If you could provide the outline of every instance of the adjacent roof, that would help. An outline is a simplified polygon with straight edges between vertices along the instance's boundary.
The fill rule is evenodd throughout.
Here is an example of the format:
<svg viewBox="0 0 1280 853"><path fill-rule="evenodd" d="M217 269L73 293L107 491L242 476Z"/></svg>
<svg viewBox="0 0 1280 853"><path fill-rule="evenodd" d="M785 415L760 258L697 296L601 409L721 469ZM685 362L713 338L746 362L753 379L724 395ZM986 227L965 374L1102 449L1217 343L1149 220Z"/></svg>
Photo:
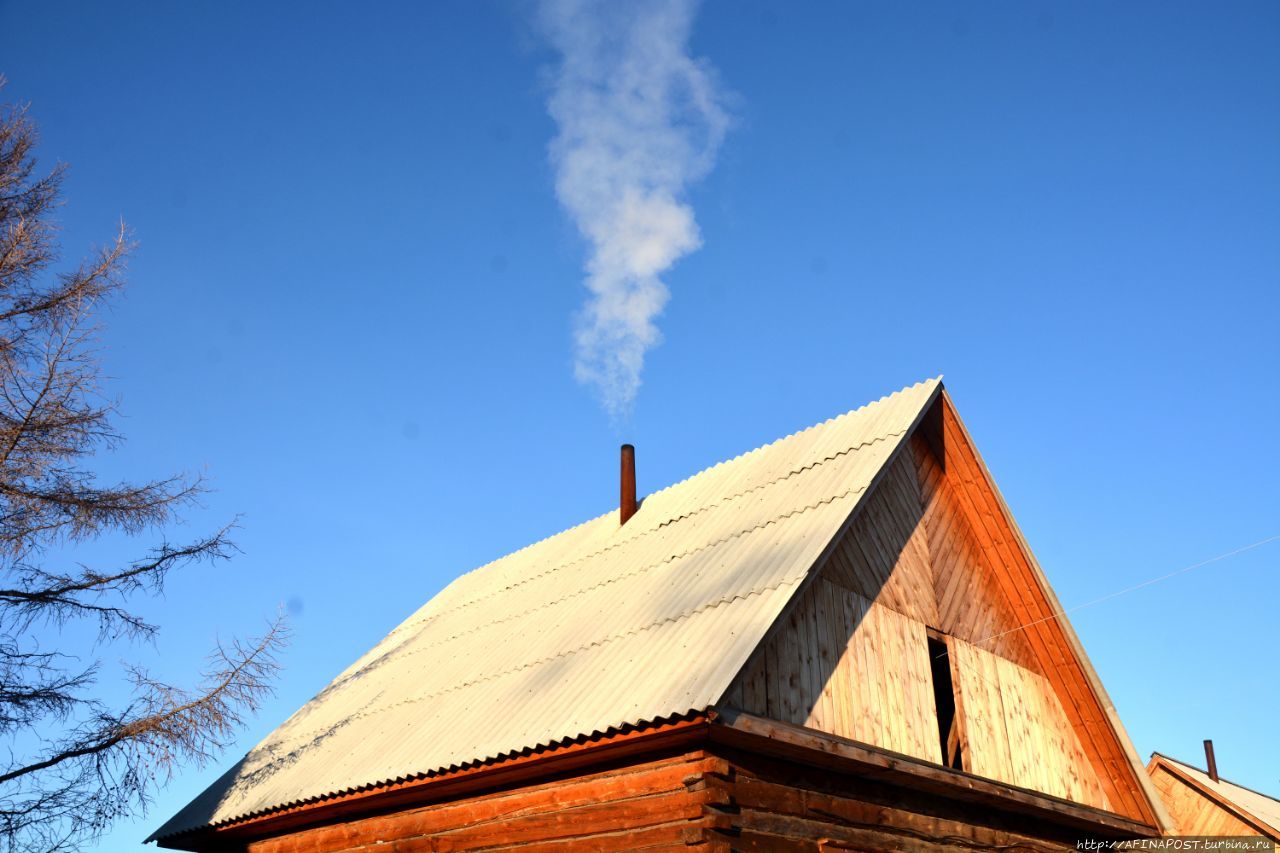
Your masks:
<svg viewBox="0 0 1280 853"><path fill-rule="evenodd" d="M798 587L843 528L885 464L939 392L941 380L930 380L721 464L645 498L634 518L620 528L616 510L463 575L391 632L151 837L162 838L362 788L443 771L572 738L708 708L716 703Z"/></svg>
<svg viewBox="0 0 1280 853"><path fill-rule="evenodd" d="M1228 781L1220 777L1216 782L1205 772L1192 765L1177 760L1159 753L1153 753L1153 762L1163 763L1167 767L1178 772L1211 796L1242 812L1255 823L1264 824L1275 836L1280 836L1280 800Z"/></svg>

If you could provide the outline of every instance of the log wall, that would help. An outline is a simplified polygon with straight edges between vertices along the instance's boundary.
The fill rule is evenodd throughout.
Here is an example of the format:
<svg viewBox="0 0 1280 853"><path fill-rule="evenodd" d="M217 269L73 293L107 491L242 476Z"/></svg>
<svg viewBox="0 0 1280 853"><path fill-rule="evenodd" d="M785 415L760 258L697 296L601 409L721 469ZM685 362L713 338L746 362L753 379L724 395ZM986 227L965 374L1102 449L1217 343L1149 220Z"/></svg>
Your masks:
<svg viewBox="0 0 1280 853"><path fill-rule="evenodd" d="M1133 837L1099 825L1097 836L1089 828L1008 811L1002 803L958 802L941 793L907 788L734 747L715 745L614 767L383 814L344 817L343 821L257 840L213 840L197 849L259 853L405 853L409 851L510 851L514 853L585 853L589 851L717 851L809 851L856 850L872 853L971 853L975 850L1014 849L1030 852L1071 850L1080 837Z"/></svg>
<svg viewBox="0 0 1280 853"><path fill-rule="evenodd" d="M698 842L701 831L713 818L705 807L724 797L704 784L706 773L721 766L701 750L616 768L609 770L309 829L247 844L247 853L402 853L406 851L480 851L499 848L531 853L546 851L626 850L648 851L689 850L686 841Z"/></svg>

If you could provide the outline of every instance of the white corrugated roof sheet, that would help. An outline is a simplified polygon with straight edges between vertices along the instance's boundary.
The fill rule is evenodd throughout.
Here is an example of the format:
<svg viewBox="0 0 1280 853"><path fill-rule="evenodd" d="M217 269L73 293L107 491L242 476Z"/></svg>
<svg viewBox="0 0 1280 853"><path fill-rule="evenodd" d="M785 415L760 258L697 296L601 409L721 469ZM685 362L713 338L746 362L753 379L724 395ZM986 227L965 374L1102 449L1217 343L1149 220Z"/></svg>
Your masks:
<svg viewBox="0 0 1280 853"><path fill-rule="evenodd" d="M158 838L380 783L432 773L584 735L708 708L716 702L941 386L932 379L721 464L645 498L634 518L620 528L615 510L457 578L248 753L244 759L155 833Z"/></svg>

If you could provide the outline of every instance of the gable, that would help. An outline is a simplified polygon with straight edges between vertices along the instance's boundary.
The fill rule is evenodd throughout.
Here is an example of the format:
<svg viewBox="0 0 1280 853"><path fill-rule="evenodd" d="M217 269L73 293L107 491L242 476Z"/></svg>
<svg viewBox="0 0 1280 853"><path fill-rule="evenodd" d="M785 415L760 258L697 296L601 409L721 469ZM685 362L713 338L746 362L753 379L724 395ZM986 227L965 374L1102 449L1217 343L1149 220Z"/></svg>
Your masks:
<svg viewBox="0 0 1280 853"><path fill-rule="evenodd" d="M944 392L894 457L809 586L799 594L726 694L724 702L746 711L821 730L1016 785L1104 809L1156 826L1164 816L1133 751L1065 618L1024 544ZM931 656L946 662L945 673L930 665Z"/></svg>
<svg viewBox="0 0 1280 853"><path fill-rule="evenodd" d="M572 739L707 709L715 703L843 529L875 479L941 389L933 379L718 465L644 499L635 515L621 527L614 511L459 577L256 746L225 775L154 834L162 838L348 792L438 774Z"/></svg>

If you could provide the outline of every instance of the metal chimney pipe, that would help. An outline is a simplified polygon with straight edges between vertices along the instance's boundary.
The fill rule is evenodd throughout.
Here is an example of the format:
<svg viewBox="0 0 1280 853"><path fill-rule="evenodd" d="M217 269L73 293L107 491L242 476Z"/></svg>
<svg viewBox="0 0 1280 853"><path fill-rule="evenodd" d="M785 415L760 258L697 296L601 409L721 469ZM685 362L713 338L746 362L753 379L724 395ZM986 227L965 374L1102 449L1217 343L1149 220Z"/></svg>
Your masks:
<svg viewBox="0 0 1280 853"><path fill-rule="evenodd" d="M1204 746L1207 765L1207 772L1210 778L1215 782L1219 781L1213 744L1211 739L1204 739Z"/></svg>
<svg viewBox="0 0 1280 853"><path fill-rule="evenodd" d="M635 468L635 450L633 445L624 443L621 448L620 505L620 525L624 525L635 513L637 509Z"/></svg>

